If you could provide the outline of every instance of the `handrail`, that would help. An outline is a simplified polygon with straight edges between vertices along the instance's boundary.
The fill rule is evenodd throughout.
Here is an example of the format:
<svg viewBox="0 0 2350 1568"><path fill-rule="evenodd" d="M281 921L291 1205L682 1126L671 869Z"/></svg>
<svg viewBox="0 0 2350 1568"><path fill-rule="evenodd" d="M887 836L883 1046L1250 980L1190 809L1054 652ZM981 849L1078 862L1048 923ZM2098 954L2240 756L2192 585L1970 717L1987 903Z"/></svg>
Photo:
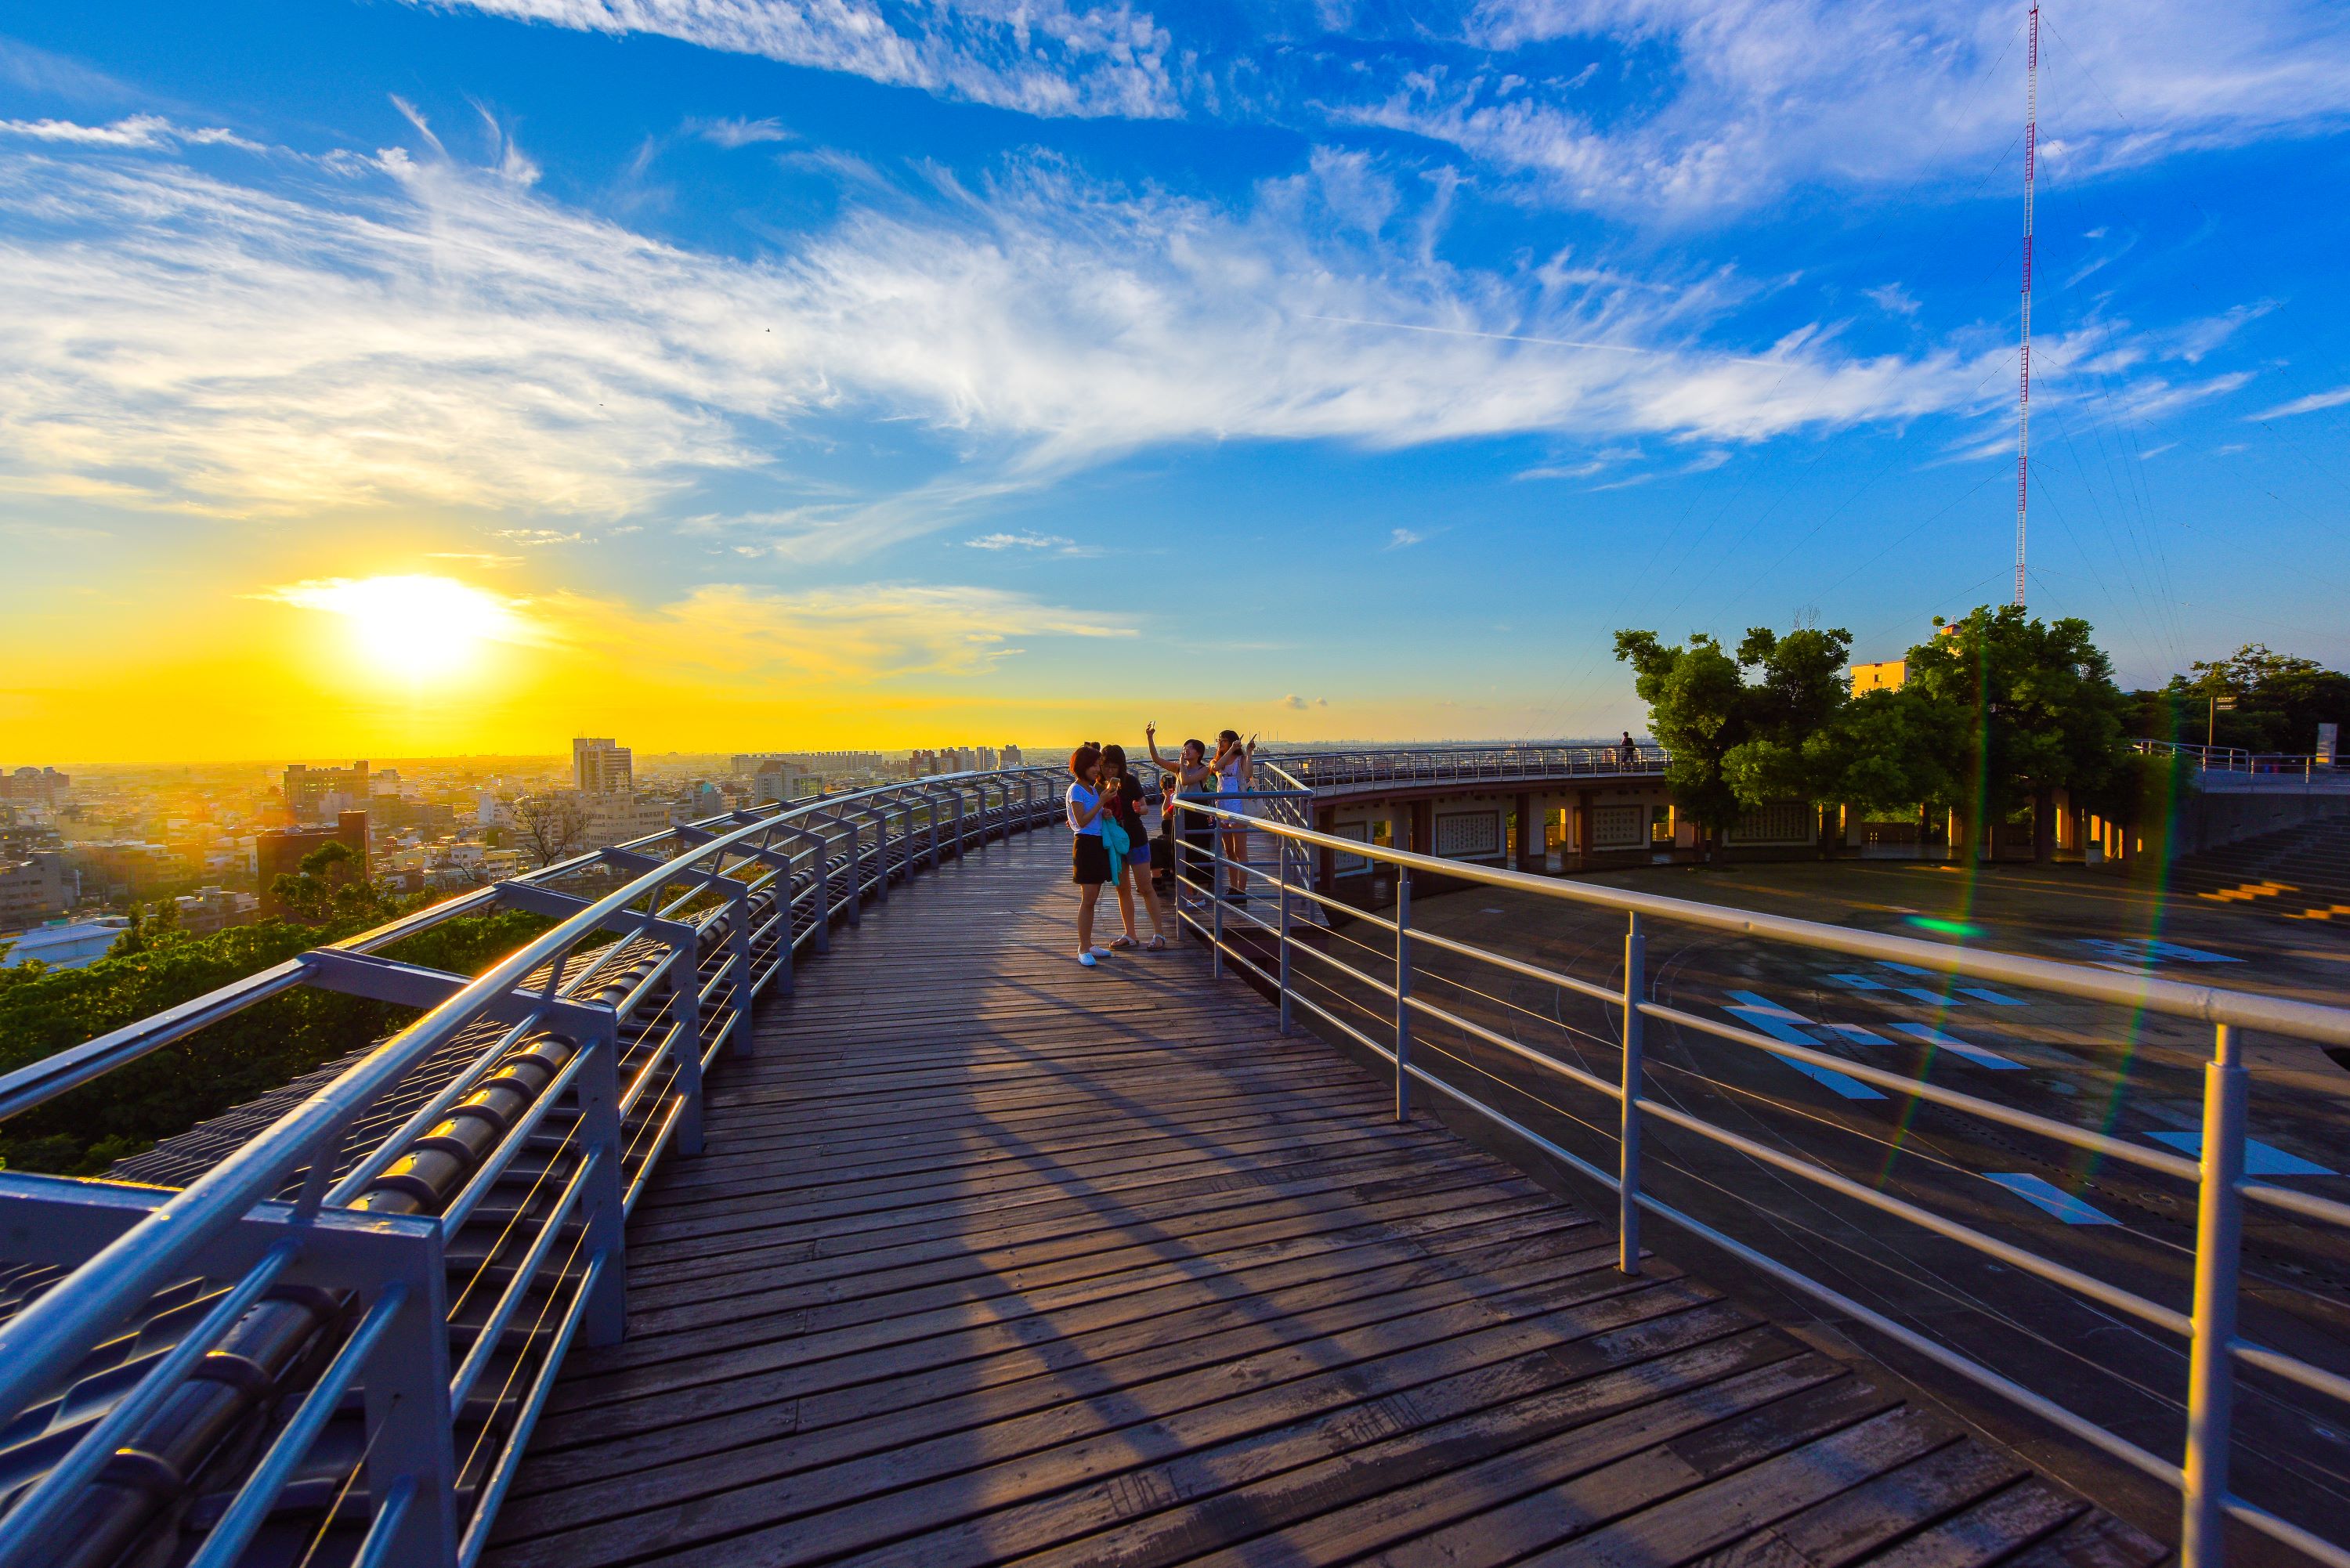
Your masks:
<svg viewBox="0 0 2350 1568"><path fill-rule="evenodd" d="M2350 1551L2236 1495L2229 1486L2230 1407L2236 1366L2251 1366L2326 1397L2350 1401L2350 1378L2241 1335L2235 1324L2243 1203L2248 1199L2350 1230L2350 1206L2247 1179L2245 1029L2350 1046L2350 1010L1747 911L1388 848L1195 799L1178 799L1178 810L1281 844L1272 867L1226 859L1227 833L1213 833L1213 870L1204 888L1177 878L1178 921L1209 941L1215 969L1231 962L1278 994L1284 1031L1295 1004L1388 1063L1396 1078L1398 1118L1408 1115L1411 1085L1425 1086L1617 1193L1624 1270L1638 1272L1638 1214L1660 1217L2180 1491L2186 1568L2219 1568L2225 1521L2231 1519L2334 1568L2350 1568ZM2193 1020L2214 1027L2199 1158L2188 1159L1651 1001L1644 980L1645 921L1658 920ZM1640 1042L1646 1019L1856 1079L1890 1095L1930 1102L2198 1187L2192 1310L2185 1313L1843 1173L1802 1149L1772 1146L1708 1120L1690 1105L1645 1093ZM2186 1341L2189 1358L2185 1462L2175 1464L1957 1349L1867 1307L1794 1265L1752 1248L1643 1189L1641 1124L1669 1126ZM1627 920L1621 988L1606 987L1412 926L1410 890L1417 873L1612 911ZM1622 1026L1622 1071L1615 1083L1413 994L1414 947L1420 944L1607 1003ZM1614 1173L1573 1153L1415 1059L1414 1018L1440 1023L1552 1084L1598 1096L1620 1124ZM1292 850L1327 849L1381 863L1395 870L1396 919L1365 922L1392 934L1393 969L1371 948L1372 967L1295 940L1290 924ZM1292 948L1343 971L1357 993L1344 1003L1372 1020L1388 1016L1389 1044L1291 988ZM1271 923L1221 898L1229 870L1279 894L1283 917ZM1551 1107L1596 1131L1600 1121ZM1471 1065L1472 1082L1486 1082L1493 1070Z"/></svg>
<svg viewBox="0 0 2350 1568"><path fill-rule="evenodd" d="M91 1236L104 1242L0 1327L0 1425L35 1404L167 1282L193 1276L232 1280L240 1309L293 1261L288 1279L363 1294L408 1270L415 1288L366 1319L386 1346L365 1376L407 1379L403 1439L369 1446L370 1491L381 1509L367 1549L393 1562L450 1562L462 1531L449 1424L499 1336L485 1329L454 1378L412 1380L445 1356L440 1316L439 1252L557 1100L576 1101L578 1117L550 1160L577 1148L552 1210L533 1211L491 1323L510 1319L530 1282L552 1267L564 1308L548 1337L563 1346L586 1324L591 1344L617 1335L621 1212L672 1137L699 1143L701 1061L712 1033L741 1043L747 999L789 966L791 951L837 912L826 888L846 879L849 909L938 859L948 801L956 802L954 849L1058 817L1056 793L1036 789L1044 770L1023 768L897 782L684 824L453 898L287 962L0 1079L0 1116L31 1107L296 985L319 985L417 1003L423 1012L182 1190L100 1199L140 1189L54 1179L0 1178L0 1214L23 1205L20 1235ZM560 916L550 928L471 978L357 959L416 930L510 897ZM338 1139L386 1092L480 1023L501 1027L338 1183L328 1179ZM55 1517L68 1492L95 1472L96 1457L73 1448L16 1501L36 1511L0 1518L0 1565L41 1545L22 1523ZM185 1379L192 1355L171 1354L126 1390L123 1413L87 1422L80 1438L114 1440L161 1406L161 1383ZM600 867L619 868L618 886L599 897L578 898L554 886ZM493 1454L492 1506L529 1430L526 1418ZM287 1412L286 1432L310 1432L326 1416L314 1393ZM86 1191L120 1218L95 1231L70 1218ZM348 1228L364 1210L428 1217L424 1226ZM582 941L612 931L612 947L582 969L570 962ZM258 1227L276 1246L258 1266L235 1240ZM303 1165L313 1171L300 1205L271 1201ZM241 1490L230 1505L239 1521L256 1520L269 1499ZM661 902L681 883L691 899L725 890L706 912ZM550 1358L523 1392L534 1417L554 1371ZM566 1260L554 1241L567 1217L581 1233ZM623 1105L619 1057L639 1051ZM668 998L643 1022L632 1012L658 989ZM484 1538L478 1515L463 1535L472 1552ZM958 803L976 795L982 808L967 826ZM784 934L761 948L753 940L780 920ZM276 1447L263 1484L284 1473Z"/></svg>

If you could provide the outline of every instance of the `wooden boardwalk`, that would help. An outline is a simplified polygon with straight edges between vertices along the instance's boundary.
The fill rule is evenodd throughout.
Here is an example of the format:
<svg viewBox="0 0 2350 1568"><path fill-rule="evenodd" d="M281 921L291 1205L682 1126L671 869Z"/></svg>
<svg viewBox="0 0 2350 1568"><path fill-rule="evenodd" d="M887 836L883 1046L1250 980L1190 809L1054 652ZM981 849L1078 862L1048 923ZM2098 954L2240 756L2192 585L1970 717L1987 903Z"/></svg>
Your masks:
<svg viewBox="0 0 2350 1568"><path fill-rule="evenodd" d="M1309 1035L1279 1036L1271 1009L1191 950L1074 964L1065 840L1046 830L903 887L800 971L797 996L764 1007L755 1058L725 1063L712 1080L707 1151L663 1170L632 1221L628 1341L570 1356L486 1558L500 1568L661 1563L1314 1563L1836 1565L2144 1564L2160 1554L2142 1535L1668 1268L1636 1281L1616 1272L1609 1230L1431 1124L1395 1125L1389 1091Z"/></svg>

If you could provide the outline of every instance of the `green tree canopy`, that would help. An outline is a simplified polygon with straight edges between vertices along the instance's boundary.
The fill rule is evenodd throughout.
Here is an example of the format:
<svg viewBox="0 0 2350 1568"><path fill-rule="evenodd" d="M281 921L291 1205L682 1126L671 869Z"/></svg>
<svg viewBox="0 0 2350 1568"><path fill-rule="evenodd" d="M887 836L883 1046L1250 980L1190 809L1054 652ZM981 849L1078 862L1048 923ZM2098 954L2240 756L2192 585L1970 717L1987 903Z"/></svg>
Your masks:
<svg viewBox="0 0 2350 1568"><path fill-rule="evenodd" d="M2192 664L2190 674L2177 675L2158 692L2142 693L2138 726L2154 737L2203 742L2208 736L2220 744L2261 752L2308 753L2314 750L2320 722L2350 725L2350 676L2311 659L2274 652L2262 643L2248 643L2225 659ZM2214 711L2210 700L2215 695L2234 701L2232 708Z"/></svg>
<svg viewBox="0 0 2350 1568"><path fill-rule="evenodd" d="M1849 699L1846 669L1852 638L1846 630L1799 629L1783 635L1752 628L1732 654L1707 634L1694 634L1680 648L1665 644L1651 631L1625 629L1616 635L1616 657L1635 671L1637 694L1649 706L1649 731L1672 753L1666 776L1677 805L1712 835L1764 801L1792 798L1818 799L1829 775L1818 749L1806 742L1832 724Z"/></svg>

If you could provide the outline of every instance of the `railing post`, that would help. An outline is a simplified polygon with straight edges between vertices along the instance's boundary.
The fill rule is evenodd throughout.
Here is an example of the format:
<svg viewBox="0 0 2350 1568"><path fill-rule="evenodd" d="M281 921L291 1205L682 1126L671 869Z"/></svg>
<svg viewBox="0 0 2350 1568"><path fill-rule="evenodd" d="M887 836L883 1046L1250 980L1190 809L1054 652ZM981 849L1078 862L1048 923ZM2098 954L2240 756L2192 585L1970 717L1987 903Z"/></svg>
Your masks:
<svg viewBox="0 0 2350 1568"><path fill-rule="evenodd" d="M699 934L679 938L672 945L673 957L671 970L671 1002L676 1013L671 1053L675 1067L674 1083L681 1100L675 1136L677 1153L689 1156L701 1154L703 1147L702 1033L700 1004Z"/></svg>
<svg viewBox="0 0 2350 1568"><path fill-rule="evenodd" d="M890 872L889 857L889 813L887 802L877 802L869 810L876 823L877 841L876 895L877 902L887 902Z"/></svg>
<svg viewBox="0 0 2350 1568"><path fill-rule="evenodd" d="M1223 835L1218 823L1218 830L1212 834L1212 880L1208 895L1212 929L1211 940L1211 977L1220 978L1222 972L1222 949L1226 878L1226 865Z"/></svg>
<svg viewBox="0 0 2350 1568"><path fill-rule="evenodd" d="M929 868L934 873L940 868L939 804L936 795L925 792L928 842Z"/></svg>
<svg viewBox="0 0 2350 1568"><path fill-rule="evenodd" d="M405 1294L385 1333L373 1348L361 1375L365 1430L365 1482L373 1510L379 1513L405 1480L411 1487L411 1501L390 1524L390 1536L380 1561L439 1565L457 1563L460 1535L449 1386L451 1377L442 1239L434 1234L425 1245L385 1250L385 1265L358 1292L362 1308L372 1308L389 1289L405 1286Z"/></svg>
<svg viewBox="0 0 2350 1568"><path fill-rule="evenodd" d="M855 817L844 815L838 819L847 830L849 850L848 862L849 889L847 922L852 928L861 926L861 907L863 899L863 882L861 860L861 828Z"/></svg>
<svg viewBox="0 0 2350 1568"><path fill-rule="evenodd" d="M1411 869L1408 867L1400 867L1397 881L1395 1012L1395 1118L1406 1122L1409 1115L1410 979L1411 950L1409 930L1411 895Z"/></svg>
<svg viewBox="0 0 2350 1568"><path fill-rule="evenodd" d="M2214 1058L2206 1067L2184 1463L2181 1568L2219 1568L2223 1560L2232 1402L2232 1352L2238 1308L2243 1161L2248 1083L2236 1029L2224 1024L2217 1026Z"/></svg>
<svg viewBox="0 0 2350 1568"><path fill-rule="evenodd" d="M751 900L747 888L737 881L729 892L733 906L728 938L735 965L733 981L733 1013L727 1045L727 1054L731 1057L752 1055L751 1024L754 965Z"/></svg>
<svg viewBox="0 0 2350 1568"><path fill-rule="evenodd" d="M829 892L828 846L821 833L811 834L813 840L813 894L816 917L812 931L812 940L816 951L820 954L828 952L831 902ZM785 940L791 940L794 935L788 929Z"/></svg>
<svg viewBox="0 0 2350 1568"><path fill-rule="evenodd" d="M1618 1202L1619 1272L1636 1276L1640 1272L1639 1210L1640 1121L1638 1105L1642 1087L1644 1021L1638 1008L1645 996L1645 938L1638 913L1629 914L1625 947L1624 1012L1622 1047Z"/></svg>
<svg viewBox="0 0 2350 1568"><path fill-rule="evenodd" d="M582 1268L600 1258L605 1264L594 1295L587 1303L580 1321L580 1342L589 1346L617 1345L625 1336L626 1274L622 1126L619 1111L619 1050L616 1017L600 1024L597 1039L585 1043L591 1054L575 1081L579 1106L578 1130L583 1158L595 1160L597 1168L581 1197L585 1228Z"/></svg>
<svg viewBox="0 0 2350 1568"><path fill-rule="evenodd" d="M1285 849L1276 855L1278 898L1277 921L1278 934L1279 1032L1285 1036L1292 1029L1290 918L1290 888L1285 868ZM1276 842L1285 846L1287 840L1282 839Z"/></svg>

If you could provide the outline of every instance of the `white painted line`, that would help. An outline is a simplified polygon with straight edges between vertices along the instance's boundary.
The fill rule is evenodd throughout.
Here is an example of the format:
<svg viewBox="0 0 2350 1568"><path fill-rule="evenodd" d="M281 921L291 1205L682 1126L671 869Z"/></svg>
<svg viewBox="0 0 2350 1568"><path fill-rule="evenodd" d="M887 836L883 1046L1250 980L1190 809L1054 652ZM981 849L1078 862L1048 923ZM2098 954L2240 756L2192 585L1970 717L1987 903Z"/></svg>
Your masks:
<svg viewBox="0 0 2350 1568"><path fill-rule="evenodd" d="M1999 1070L2024 1070L2023 1064L1983 1048L1977 1046L1928 1025L1911 1023L1900 1023L1895 1027L1939 1049L1948 1051L1985 1067Z"/></svg>
<svg viewBox="0 0 2350 1568"><path fill-rule="evenodd" d="M2337 1175L2335 1171L2256 1139L2245 1139L2245 1174L2254 1176L2304 1177ZM2168 1146L2199 1160L2202 1150L2200 1130L2146 1133L2147 1138Z"/></svg>
<svg viewBox="0 0 2350 1568"><path fill-rule="evenodd" d="M1985 1179L2002 1187L2066 1224L2107 1225L2118 1223L2110 1217L2038 1176L2031 1173L1985 1173Z"/></svg>

